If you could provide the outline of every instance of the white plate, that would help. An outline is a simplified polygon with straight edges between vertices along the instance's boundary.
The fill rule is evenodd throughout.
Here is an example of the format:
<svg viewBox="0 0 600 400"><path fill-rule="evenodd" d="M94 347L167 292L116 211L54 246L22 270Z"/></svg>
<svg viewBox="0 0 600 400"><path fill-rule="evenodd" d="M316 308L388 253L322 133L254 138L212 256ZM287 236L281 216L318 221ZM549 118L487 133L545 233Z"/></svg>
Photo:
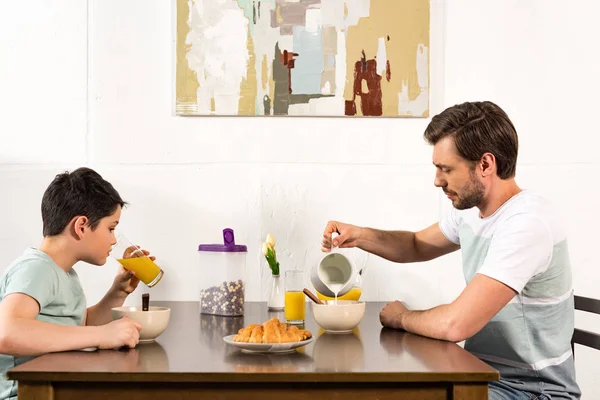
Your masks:
<svg viewBox="0 0 600 400"><path fill-rule="evenodd" d="M233 337L237 335L224 336L223 340L228 344L234 347L242 349L243 352L252 353L287 353L295 351L298 348L307 345L313 341L314 337L303 341L286 343L258 343L236 342L233 341Z"/></svg>

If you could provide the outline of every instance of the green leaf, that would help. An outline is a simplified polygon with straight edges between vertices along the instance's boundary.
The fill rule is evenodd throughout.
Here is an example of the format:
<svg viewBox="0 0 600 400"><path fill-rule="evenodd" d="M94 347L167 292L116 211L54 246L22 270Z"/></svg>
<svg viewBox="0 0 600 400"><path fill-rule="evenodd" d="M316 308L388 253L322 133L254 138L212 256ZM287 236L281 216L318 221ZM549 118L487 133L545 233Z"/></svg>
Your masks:
<svg viewBox="0 0 600 400"><path fill-rule="evenodd" d="M277 261L276 257L276 253L273 249L269 247L267 250L267 254L265 256L273 275L279 275L280 269L279 264Z"/></svg>

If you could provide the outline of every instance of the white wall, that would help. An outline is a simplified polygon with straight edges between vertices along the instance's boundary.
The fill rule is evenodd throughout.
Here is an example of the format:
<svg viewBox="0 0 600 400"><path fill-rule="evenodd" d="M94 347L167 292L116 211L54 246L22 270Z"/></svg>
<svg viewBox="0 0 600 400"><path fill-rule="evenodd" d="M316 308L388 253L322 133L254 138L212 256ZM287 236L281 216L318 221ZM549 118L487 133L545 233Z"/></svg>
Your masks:
<svg viewBox="0 0 600 400"><path fill-rule="evenodd" d="M123 213L121 230L155 253L167 275L151 293L155 300L197 300L201 270L195 250L197 244L218 241L223 227L235 228L237 242L248 244L248 299L265 299L267 270L260 256L259 243L269 231L277 237L282 266L310 268L318 261L321 234L328 218L388 229L419 229L434 222L450 204L433 186L431 150L421 139L428 119L330 119L198 118L173 117L173 3L165 0L58 0L6 3L0 7L0 180L3 229L0 233L0 271L27 246L37 246L41 239L40 198L55 173L83 165L91 166L114 184L131 206ZM508 112L519 132L521 144L517 178L521 186L542 191L556 201L567 217L575 289L578 294L599 297L600 273L594 258L597 187L595 180L600 172L595 146L597 94L600 90L600 59L595 38L600 37L600 27L596 21L600 6L591 0L575 2L506 0L446 2L432 0L431 47L431 101L433 114L461 101L494 100ZM354 251L355 262L367 265L365 296L368 300L404 299L413 307L428 307L452 300L463 288L459 254L420 265L395 265ZM97 301L112 281L116 265L112 261L104 267L77 266L90 303ZM600 398L600 391L594 383L600 375L591 371L600 354L577 348L578 378L587 399ZM600 321L577 314L577 325L600 330ZM141 287L129 303L138 303Z"/></svg>

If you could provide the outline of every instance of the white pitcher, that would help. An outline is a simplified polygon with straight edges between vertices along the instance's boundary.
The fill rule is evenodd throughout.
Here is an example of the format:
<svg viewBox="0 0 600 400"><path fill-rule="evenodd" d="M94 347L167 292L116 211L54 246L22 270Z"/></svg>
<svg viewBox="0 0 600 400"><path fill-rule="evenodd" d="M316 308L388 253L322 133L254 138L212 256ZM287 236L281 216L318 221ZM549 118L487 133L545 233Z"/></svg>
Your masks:
<svg viewBox="0 0 600 400"><path fill-rule="evenodd" d="M357 271L352 262L347 257L340 253L333 252L324 256L316 266L311 270L311 282L316 290L323 295L330 297L340 297L349 292L353 286Z"/></svg>

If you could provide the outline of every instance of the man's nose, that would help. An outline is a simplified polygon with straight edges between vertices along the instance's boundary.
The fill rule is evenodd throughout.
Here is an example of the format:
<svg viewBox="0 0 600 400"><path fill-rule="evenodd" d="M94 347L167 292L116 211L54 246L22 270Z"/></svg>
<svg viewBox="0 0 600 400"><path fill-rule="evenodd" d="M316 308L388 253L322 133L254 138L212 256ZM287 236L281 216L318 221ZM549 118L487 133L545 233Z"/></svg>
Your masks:
<svg viewBox="0 0 600 400"><path fill-rule="evenodd" d="M436 173L434 180L434 186L438 187L442 187L446 186L446 182Z"/></svg>

